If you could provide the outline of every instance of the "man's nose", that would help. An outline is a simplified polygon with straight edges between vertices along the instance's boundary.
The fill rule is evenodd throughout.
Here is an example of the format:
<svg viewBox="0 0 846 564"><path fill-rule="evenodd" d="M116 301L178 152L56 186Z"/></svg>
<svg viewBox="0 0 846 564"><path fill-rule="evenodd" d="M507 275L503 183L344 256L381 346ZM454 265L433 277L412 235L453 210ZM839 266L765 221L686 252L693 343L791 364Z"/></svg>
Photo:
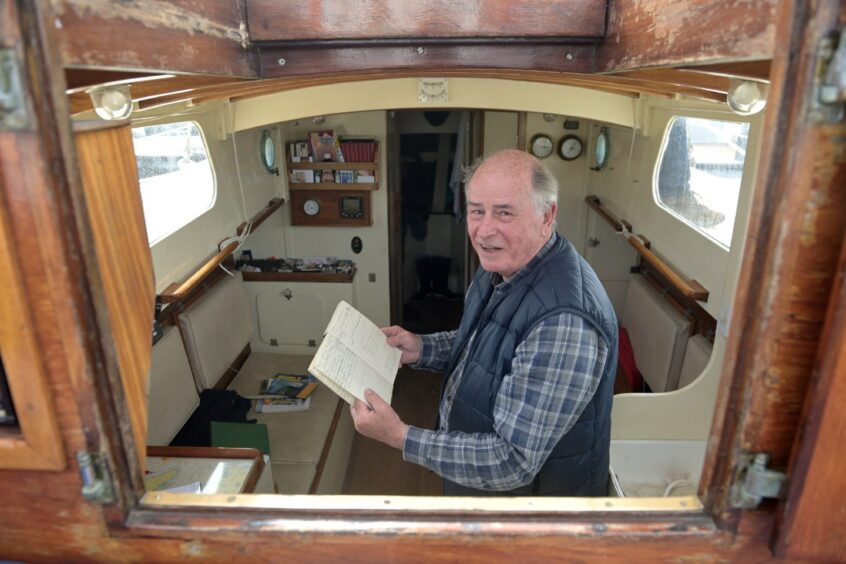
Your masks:
<svg viewBox="0 0 846 564"><path fill-rule="evenodd" d="M478 230L478 234L482 237L486 237L494 234L496 230L496 226L491 214L484 214L482 218L479 223Z"/></svg>

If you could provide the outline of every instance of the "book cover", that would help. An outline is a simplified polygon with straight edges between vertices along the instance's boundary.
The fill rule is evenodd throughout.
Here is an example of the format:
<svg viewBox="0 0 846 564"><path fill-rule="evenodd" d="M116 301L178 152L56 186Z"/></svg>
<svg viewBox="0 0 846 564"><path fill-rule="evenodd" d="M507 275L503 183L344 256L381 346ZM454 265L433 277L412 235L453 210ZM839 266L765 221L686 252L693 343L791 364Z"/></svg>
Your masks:
<svg viewBox="0 0 846 564"><path fill-rule="evenodd" d="M388 346L384 335L380 329L367 318L346 302L341 301L336 308L326 330L324 338L308 369L310 373L347 402L353 404L356 398L364 401L364 390L370 388L387 402L391 402L393 385L400 362L401 352L398 348Z"/></svg>
<svg viewBox="0 0 846 564"><path fill-rule="evenodd" d="M266 425L257 423L239 423L233 422L211 421L210 425L211 429L211 446L218 447L232 447L257 448L264 454L269 454L269 437Z"/></svg>
<svg viewBox="0 0 846 564"><path fill-rule="evenodd" d="M317 382L311 377L288 376L286 375L278 374L273 378L263 380L261 385L260 392L261 396L273 396L283 398L304 400L317 388Z"/></svg>
<svg viewBox="0 0 846 564"><path fill-rule="evenodd" d="M256 402L255 409L256 413L278 413L304 411L309 409L311 398L309 397L303 400L299 399L277 398L273 398L261 399Z"/></svg>

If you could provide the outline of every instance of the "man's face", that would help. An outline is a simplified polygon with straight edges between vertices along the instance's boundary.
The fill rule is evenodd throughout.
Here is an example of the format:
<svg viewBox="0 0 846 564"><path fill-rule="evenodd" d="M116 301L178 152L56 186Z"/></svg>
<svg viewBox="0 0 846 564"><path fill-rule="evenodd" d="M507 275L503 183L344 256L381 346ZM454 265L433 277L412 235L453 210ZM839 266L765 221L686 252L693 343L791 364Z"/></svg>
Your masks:
<svg viewBox="0 0 846 564"><path fill-rule="evenodd" d="M509 278L531 260L549 238L556 209L555 204L544 214L538 213L533 200L530 182L531 170L521 165L516 171L514 164L504 164L488 161L479 168L472 178L467 190L467 202L468 232L473 246L479 257L482 268Z"/></svg>

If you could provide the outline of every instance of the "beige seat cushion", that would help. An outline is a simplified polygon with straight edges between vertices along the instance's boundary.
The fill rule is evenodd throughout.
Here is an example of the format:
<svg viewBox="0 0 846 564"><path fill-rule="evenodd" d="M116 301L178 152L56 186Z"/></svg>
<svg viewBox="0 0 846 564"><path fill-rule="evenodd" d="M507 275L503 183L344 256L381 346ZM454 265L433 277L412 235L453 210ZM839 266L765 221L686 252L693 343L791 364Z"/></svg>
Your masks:
<svg viewBox="0 0 846 564"><path fill-rule="evenodd" d="M627 329L634 353L636 364L643 377L655 393L675 390L678 386L679 376L690 329L690 321L678 311L641 276L636 276L629 283L621 324Z"/></svg>
<svg viewBox="0 0 846 564"><path fill-rule="evenodd" d="M679 383L679 390L693 382L706 368L712 352L712 344L702 335L694 335L688 341L680 374Z"/></svg>
<svg viewBox="0 0 846 564"><path fill-rule="evenodd" d="M163 337L153 346L148 395L148 434L147 445L167 446L182 426L199 404L199 398L192 374L179 332L176 327L166 329Z"/></svg>
<svg viewBox="0 0 846 564"><path fill-rule="evenodd" d="M250 340L253 328L249 305L241 273L234 275L215 285L200 298L179 315L179 321L188 357L198 390L212 388L225 373Z"/></svg>
<svg viewBox="0 0 846 564"><path fill-rule="evenodd" d="M247 416L267 425L274 478L280 493L307 493L325 445L339 400L338 396L320 383L312 394L309 409L305 411L286 413L255 413L252 409ZM258 394L262 380L270 378L279 373L305 374L311 360L310 356L280 355L269 353L251 353L247 360L229 387L242 396L254 396ZM346 468L352 438L351 419L342 417L349 409L343 404L340 424L333 438L329 458L322 474L332 486L324 485L321 477L321 493L340 493L340 488ZM296 477L281 477L291 473L297 473Z"/></svg>

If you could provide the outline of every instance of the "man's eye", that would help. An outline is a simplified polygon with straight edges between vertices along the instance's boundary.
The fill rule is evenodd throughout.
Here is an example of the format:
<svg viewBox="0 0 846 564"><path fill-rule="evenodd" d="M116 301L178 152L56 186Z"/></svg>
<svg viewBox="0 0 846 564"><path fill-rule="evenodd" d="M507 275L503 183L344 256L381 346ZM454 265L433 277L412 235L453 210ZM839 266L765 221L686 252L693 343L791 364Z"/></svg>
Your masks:
<svg viewBox="0 0 846 564"><path fill-rule="evenodd" d="M470 209L470 214L475 215L480 215L483 213L482 210L476 209L472 209L471 211Z"/></svg>
<svg viewBox="0 0 846 564"><path fill-rule="evenodd" d="M508 216L512 215L511 212L503 210L499 212L500 217L501 216Z"/></svg>

